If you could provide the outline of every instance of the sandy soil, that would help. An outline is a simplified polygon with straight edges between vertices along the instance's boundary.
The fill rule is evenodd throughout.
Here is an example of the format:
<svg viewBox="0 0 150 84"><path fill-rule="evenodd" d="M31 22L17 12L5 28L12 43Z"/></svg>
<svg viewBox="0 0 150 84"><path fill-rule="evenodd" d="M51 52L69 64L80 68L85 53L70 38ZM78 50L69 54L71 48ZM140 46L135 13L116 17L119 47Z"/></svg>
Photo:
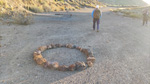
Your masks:
<svg viewBox="0 0 150 84"><path fill-rule="evenodd" d="M129 18L117 15L111 12L107 11L110 8L102 8L103 14L101 21L100 28L100 32L92 31L92 22L91 13L92 9L86 8L79 11L73 12L73 16L71 18L65 17L49 17L35 16L35 23L27 26L11 25L10 26L6 25L0 24L0 34L2 37L1 43L2 47L0 47L0 84L150 84L150 27L142 26L141 20ZM33 60L32 52L40 46L52 43L61 43L59 44L71 43L82 47L91 49L96 57L96 62L93 67L87 69L83 71L65 72L57 71L44 68L36 64ZM77 61L85 61L84 55L76 50L66 49L59 48L61 49L57 49L49 50L43 53L43 56L50 61L57 61L63 64L71 64Z"/></svg>

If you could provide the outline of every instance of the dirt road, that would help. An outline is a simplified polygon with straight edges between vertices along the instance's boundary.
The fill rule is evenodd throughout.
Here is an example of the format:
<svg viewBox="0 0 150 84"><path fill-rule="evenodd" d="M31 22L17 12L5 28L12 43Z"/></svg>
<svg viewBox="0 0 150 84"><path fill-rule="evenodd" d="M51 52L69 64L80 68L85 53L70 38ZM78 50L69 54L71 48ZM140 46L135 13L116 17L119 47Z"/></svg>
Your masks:
<svg viewBox="0 0 150 84"><path fill-rule="evenodd" d="M2 37L1 43L3 47L0 47L0 84L150 84L150 27L143 27L141 20L129 18L117 15L113 13L108 11L109 8L102 8L103 14L101 21L100 28L100 32L92 31L92 22L91 13L92 9L86 8L79 11L71 13L74 15L70 18L66 17L41 17L35 16L35 23L31 25L25 26L11 25L9 26L0 24L0 34ZM62 72L43 68L35 63L32 58L32 54L35 49L42 45L46 45L51 43L61 43L59 44L70 43L75 44L92 50L96 58L96 62L93 67L87 69L83 71L67 72ZM67 49L57 49L49 50L43 53L43 56L47 59L51 61L57 61L63 64L71 64L77 61L84 61L85 59L83 54L78 51L74 50Z"/></svg>

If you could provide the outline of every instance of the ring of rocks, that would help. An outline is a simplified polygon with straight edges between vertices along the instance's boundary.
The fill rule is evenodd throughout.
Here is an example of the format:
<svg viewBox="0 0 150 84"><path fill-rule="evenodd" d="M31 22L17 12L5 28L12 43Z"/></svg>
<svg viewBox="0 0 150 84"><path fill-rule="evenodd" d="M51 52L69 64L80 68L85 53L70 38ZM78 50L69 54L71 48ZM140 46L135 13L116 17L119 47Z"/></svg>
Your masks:
<svg viewBox="0 0 150 84"><path fill-rule="evenodd" d="M42 65L43 67L57 70L62 71L70 71L79 70L83 70L89 67L93 66L93 64L95 61L95 57L94 57L92 52L88 49L82 48L78 46L69 44L63 44L65 45L57 44L49 44L51 45L43 46L40 47L34 52L33 57L34 61L39 65ZM57 62L50 62L48 61L44 58L43 58L42 54L45 50L57 48L61 48L62 47L73 49L76 49L80 51L86 55L87 62L86 60L86 62L82 62L78 61L74 64L68 65L70 66L64 65L59 65L59 63Z"/></svg>

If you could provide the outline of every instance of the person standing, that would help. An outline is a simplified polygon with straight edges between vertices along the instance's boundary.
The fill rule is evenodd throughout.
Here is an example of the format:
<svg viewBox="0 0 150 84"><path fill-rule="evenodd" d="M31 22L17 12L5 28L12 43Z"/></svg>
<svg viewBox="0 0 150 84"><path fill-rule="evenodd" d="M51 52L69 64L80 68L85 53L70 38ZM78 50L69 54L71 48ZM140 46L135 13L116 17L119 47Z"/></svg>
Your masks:
<svg viewBox="0 0 150 84"><path fill-rule="evenodd" d="M95 30L95 23L97 23L97 32L99 32L99 29L100 19L102 15L101 11L99 9L99 5L97 5L95 9L94 9L92 13L93 23L93 30Z"/></svg>
<svg viewBox="0 0 150 84"><path fill-rule="evenodd" d="M143 27L145 24L148 25L148 20L149 16L147 15L149 14L148 11L149 10L145 10L143 13Z"/></svg>

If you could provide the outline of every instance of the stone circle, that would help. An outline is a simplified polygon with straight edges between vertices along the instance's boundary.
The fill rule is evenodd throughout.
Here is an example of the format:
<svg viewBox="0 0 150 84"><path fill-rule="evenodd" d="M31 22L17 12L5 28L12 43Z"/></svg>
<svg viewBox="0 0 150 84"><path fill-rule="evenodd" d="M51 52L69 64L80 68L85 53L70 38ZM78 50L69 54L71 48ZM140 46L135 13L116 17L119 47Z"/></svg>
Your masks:
<svg viewBox="0 0 150 84"><path fill-rule="evenodd" d="M92 67L94 62L95 62L95 57L94 57L92 52L88 49L82 48L78 46L70 44L63 44L65 45L59 44L49 44L51 45L43 46L39 47L33 54L33 58L35 62L39 65L42 65L43 67L52 69L62 71L72 71L79 70L83 70L89 67ZM87 62L82 62L78 61L74 64L68 65L70 66L64 65L59 65L59 62L50 62L45 59L42 55L42 53L46 50L56 48L60 48L63 47L72 49L76 49L85 54L86 56Z"/></svg>

